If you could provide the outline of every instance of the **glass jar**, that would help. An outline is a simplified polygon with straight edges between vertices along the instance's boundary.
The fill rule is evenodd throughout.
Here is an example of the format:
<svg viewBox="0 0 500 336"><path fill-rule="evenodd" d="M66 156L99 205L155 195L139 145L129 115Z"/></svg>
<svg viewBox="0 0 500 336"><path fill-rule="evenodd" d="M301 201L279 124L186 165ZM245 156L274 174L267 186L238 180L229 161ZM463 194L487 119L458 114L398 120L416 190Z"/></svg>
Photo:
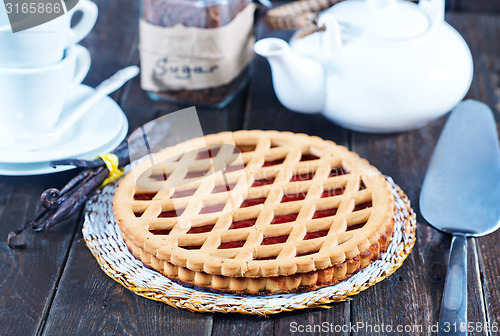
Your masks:
<svg viewBox="0 0 500 336"><path fill-rule="evenodd" d="M244 87L248 78L248 66L253 56L253 45L254 41L253 26L254 4L247 0L142 0L142 8L140 32L140 43L142 76L142 86L153 99L200 106L222 107L228 104L238 91Z"/></svg>

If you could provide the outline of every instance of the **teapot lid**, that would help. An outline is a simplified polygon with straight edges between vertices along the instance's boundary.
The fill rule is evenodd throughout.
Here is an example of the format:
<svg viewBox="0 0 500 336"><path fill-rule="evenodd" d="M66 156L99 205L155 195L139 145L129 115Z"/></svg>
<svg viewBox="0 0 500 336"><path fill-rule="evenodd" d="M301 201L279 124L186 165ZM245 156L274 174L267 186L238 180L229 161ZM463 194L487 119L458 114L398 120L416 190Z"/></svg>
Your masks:
<svg viewBox="0 0 500 336"><path fill-rule="evenodd" d="M425 32L431 25L430 18L415 4L409 1L393 0L350 0L338 4L332 7L328 12L334 15L345 30L347 34L369 40L395 41L413 38L418 36Z"/></svg>

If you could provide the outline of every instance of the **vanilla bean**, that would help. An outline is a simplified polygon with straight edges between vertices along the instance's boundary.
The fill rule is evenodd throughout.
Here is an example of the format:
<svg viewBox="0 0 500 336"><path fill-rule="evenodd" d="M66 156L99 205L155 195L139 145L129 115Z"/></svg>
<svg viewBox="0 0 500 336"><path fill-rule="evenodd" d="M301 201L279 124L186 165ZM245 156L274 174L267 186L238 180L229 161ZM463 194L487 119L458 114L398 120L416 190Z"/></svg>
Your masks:
<svg viewBox="0 0 500 336"><path fill-rule="evenodd" d="M85 160L76 159L72 159L58 160L50 162L50 166L54 168L58 167L59 166L74 166L80 168L93 168L102 166L104 164L103 160L99 158L91 161Z"/></svg>
<svg viewBox="0 0 500 336"><path fill-rule="evenodd" d="M91 161L85 160L72 159L60 160L50 162L50 165L54 168L61 166L66 166L71 165L80 168L94 168L104 166L104 161L100 158ZM129 163L129 158L123 156L129 154L127 150L125 155L125 153L119 156L117 155L119 159L119 166L123 166Z"/></svg>
<svg viewBox="0 0 500 336"><path fill-rule="evenodd" d="M26 248L26 243L15 243L14 239L22 233L29 227L34 231L43 231L69 218L84 204L95 189L100 186L107 176L108 172L106 168L102 167L94 172L87 170L82 172L60 191L54 188L46 190L42 195L41 200L44 209L32 220L28 221L18 228L8 234L7 241L9 247L13 249L22 249Z"/></svg>
<svg viewBox="0 0 500 336"><path fill-rule="evenodd" d="M36 232L43 231L45 228L45 224L48 219L55 213L55 210L50 210L52 211L47 211L41 216L36 220L32 220L30 223L30 226L32 230Z"/></svg>
<svg viewBox="0 0 500 336"><path fill-rule="evenodd" d="M16 243L12 241L17 237L29 227L29 221L24 223L24 225L9 233L7 238L7 242L8 246L12 249L25 249L26 247L26 243Z"/></svg>
<svg viewBox="0 0 500 336"><path fill-rule="evenodd" d="M44 223L44 230L63 221L73 215L78 208L85 203L90 195L95 189L101 185L108 175L108 171L107 168L101 167L95 172L89 172L89 176L85 183L78 188L64 203L62 203L55 213Z"/></svg>
<svg viewBox="0 0 500 336"><path fill-rule="evenodd" d="M61 194L59 190L55 188L51 188L46 190L45 190L40 197L41 203L46 210L53 210L57 208L59 206L60 202L60 198Z"/></svg>
<svg viewBox="0 0 500 336"><path fill-rule="evenodd" d="M35 218L27 222L28 224L29 222L31 226L32 221L33 222L36 222L42 220L43 217L49 212L48 210L44 208L45 209L40 210Z"/></svg>
<svg viewBox="0 0 500 336"><path fill-rule="evenodd" d="M27 245L24 243L20 243L18 244L13 242L13 240L20 235L30 226L34 231L40 231L35 223L39 221L43 222L44 218L48 217L49 212L45 208L40 211L34 219L25 222L24 224L8 234L7 241L9 247L13 249L24 249Z"/></svg>
<svg viewBox="0 0 500 336"><path fill-rule="evenodd" d="M57 208L67 197L67 193L69 193L74 187L80 183L85 183L88 178L88 172L82 171L76 176L72 179L68 183L61 191L55 188L51 188L44 191L41 196L41 203L45 208L49 210L53 210Z"/></svg>
<svg viewBox="0 0 500 336"><path fill-rule="evenodd" d="M105 180L109 173L104 161L100 158L93 160L75 160L71 159L54 161L49 164L53 167L60 165L72 165L77 167L86 168L73 178L60 190L53 188L48 189L43 192L40 199L44 209L38 213L36 217L32 220L28 221L16 230L9 233L7 239L8 246L13 249L22 249L26 248L26 243L17 243L13 240L30 227L34 231L43 231L67 219L77 212L86 202L91 195ZM118 158L120 167L124 166L130 162L128 147L128 141L124 140L115 150L114 153Z"/></svg>
<svg viewBox="0 0 500 336"><path fill-rule="evenodd" d="M82 170L79 174L70 180L61 190L61 195L63 195L70 190L76 185L88 177L88 171Z"/></svg>
<svg viewBox="0 0 500 336"><path fill-rule="evenodd" d="M100 158L92 160L86 160L72 159L58 160L50 162L50 165L53 167L70 165L81 168L93 168L100 167L105 165L104 161ZM118 157L119 161L119 166L123 166L129 163L128 143L126 139L112 152Z"/></svg>

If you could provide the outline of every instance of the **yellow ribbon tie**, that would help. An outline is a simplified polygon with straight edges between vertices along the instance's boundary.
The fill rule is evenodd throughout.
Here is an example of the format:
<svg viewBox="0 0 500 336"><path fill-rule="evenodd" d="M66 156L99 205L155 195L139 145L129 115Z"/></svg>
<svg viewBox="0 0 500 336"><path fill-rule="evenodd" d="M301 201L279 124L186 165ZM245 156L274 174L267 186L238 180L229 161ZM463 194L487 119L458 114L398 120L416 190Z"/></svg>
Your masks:
<svg viewBox="0 0 500 336"><path fill-rule="evenodd" d="M120 179L120 177L124 174L124 170L119 168L119 160L117 156L113 153L108 153L108 154L97 156L102 159L106 165L107 169L109 170L109 174L108 176L103 182L100 187L102 188L110 183L113 183Z"/></svg>

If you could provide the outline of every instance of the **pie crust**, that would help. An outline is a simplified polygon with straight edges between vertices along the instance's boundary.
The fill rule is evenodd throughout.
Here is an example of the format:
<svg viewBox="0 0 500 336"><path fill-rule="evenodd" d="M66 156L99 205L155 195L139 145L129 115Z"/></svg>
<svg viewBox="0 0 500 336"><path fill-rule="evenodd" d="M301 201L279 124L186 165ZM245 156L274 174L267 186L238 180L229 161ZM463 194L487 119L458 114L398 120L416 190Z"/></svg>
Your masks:
<svg viewBox="0 0 500 336"><path fill-rule="evenodd" d="M394 199L385 179L374 167L356 154L330 141L307 135L273 131L239 131L220 133L190 140L168 148L144 160L128 173L117 188L113 202L113 210L124 239L131 252L146 265L179 282L212 290L245 294L268 294L306 291L334 284L347 278L377 259L389 244L394 222Z"/></svg>

